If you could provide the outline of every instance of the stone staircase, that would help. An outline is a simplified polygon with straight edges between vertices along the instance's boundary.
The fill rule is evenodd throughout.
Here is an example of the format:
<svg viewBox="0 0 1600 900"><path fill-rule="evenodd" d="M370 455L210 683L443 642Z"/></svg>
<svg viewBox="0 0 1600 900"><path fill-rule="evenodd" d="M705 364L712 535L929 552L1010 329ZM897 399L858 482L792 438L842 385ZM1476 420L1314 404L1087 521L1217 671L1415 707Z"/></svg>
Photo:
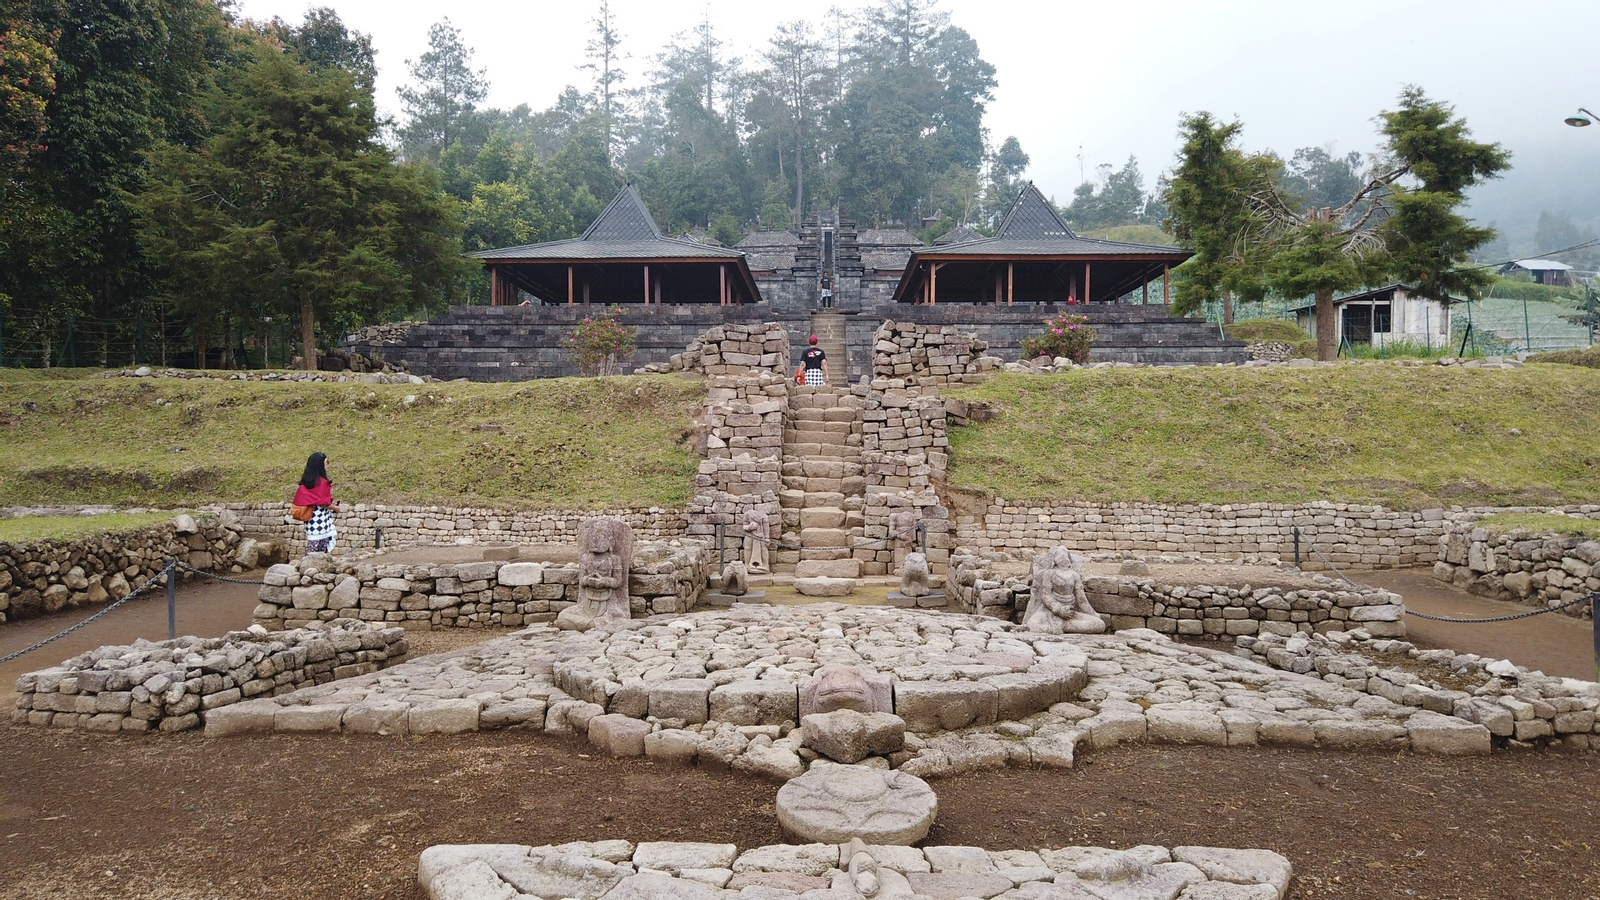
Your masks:
<svg viewBox="0 0 1600 900"><path fill-rule="evenodd" d="M780 549L773 558L774 570L804 577L822 575L847 578L860 578L861 564L850 547L864 528L865 479L861 459L864 400L844 388L829 386L792 386L783 438L781 507L783 511L783 543L800 546L800 550Z"/></svg>
<svg viewBox="0 0 1600 900"><path fill-rule="evenodd" d="M829 372L829 385L834 386L844 386L848 384L849 363L846 335L846 316L834 311L821 311L810 315L810 332L818 337L818 346L826 355ZM791 358L798 361L805 348L791 352Z"/></svg>

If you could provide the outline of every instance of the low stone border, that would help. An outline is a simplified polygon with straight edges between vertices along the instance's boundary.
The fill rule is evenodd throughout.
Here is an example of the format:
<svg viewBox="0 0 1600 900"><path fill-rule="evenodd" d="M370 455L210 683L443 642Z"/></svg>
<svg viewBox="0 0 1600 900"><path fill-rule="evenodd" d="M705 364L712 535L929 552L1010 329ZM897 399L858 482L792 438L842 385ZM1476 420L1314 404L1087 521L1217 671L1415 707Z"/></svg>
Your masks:
<svg viewBox="0 0 1600 900"><path fill-rule="evenodd" d="M1517 531L1498 533L1468 523L1453 526L1440 540L1440 560L1434 564L1434 576L1480 596L1534 605L1554 605L1571 602L1590 592L1600 591L1600 542L1570 536ZM1579 604L1560 610L1563 614L1580 618L1593 618L1592 604Z"/></svg>
<svg viewBox="0 0 1600 900"><path fill-rule="evenodd" d="M269 627L290 628L314 621L347 618L398 625L405 628L511 626L554 621L559 612L577 601L578 565L491 561L441 565L385 565L319 554L290 563L272 566L265 574L253 615L256 622ZM639 542L634 548L628 584L634 616L687 612L703 592L714 554L697 543Z"/></svg>
<svg viewBox="0 0 1600 900"><path fill-rule="evenodd" d="M988 617L823 603L792 607L735 606L729 610L638 620L575 634L543 625L451 653L412 660L391 670L231 707L207 722L207 735L295 730L433 733L516 727L585 738L602 753L735 769L779 780L794 778L819 759L792 716L798 684L829 664L857 665L916 677L893 684L894 708L907 727L901 749L863 758L859 763L931 778L1011 765L1071 768L1079 750L1135 741L1242 746L1266 745L1480 754L1492 750L1492 732L1483 724L1403 706L1350 684L1278 669L1222 650L1179 644L1146 628L1101 635L1041 635ZM1074 699L1042 704L1069 685L1054 677L1035 679L1035 659L1047 674L1083 666L1088 680Z"/></svg>
<svg viewBox="0 0 1600 900"><path fill-rule="evenodd" d="M1088 846L997 851L965 846L910 847L839 844L770 845L741 851L732 844L610 840L535 847L509 844L436 845L423 851L418 861L418 886L428 900L512 900L537 897L546 900L787 900L832 898L861 900L863 889L884 900L952 900L967 897L1007 900L1113 900L1117 898L1164 898L1180 900L1282 900L1294 875L1290 860L1272 851L1209 847L1140 845L1123 850Z"/></svg>
<svg viewBox="0 0 1600 900"><path fill-rule="evenodd" d="M19 697L11 716L14 723L105 731L180 731L195 728L231 705L251 697L280 696L334 680L375 672L404 660L408 649L402 628L376 628L359 621L339 620L292 631L272 633L258 627L217 638L184 637L157 643L142 641L130 646L106 646L72 658L58 666L22 675L15 684Z"/></svg>
<svg viewBox="0 0 1600 900"><path fill-rule="evenodd" d="M1249 584L1170 584L1144 574L1085 577L1085 589L1090 603L1114 629L1147 628L1164 634L1229 639L1240 635L1301 633L1363 627L1374 637L1402 637L1406 634L1403 601L1400 595L1378 588L1352 585L1317 574L1287 570L1284 576L1313 583L1315 587L1253 587ZM953 554L950 591L964 610L1019 623L1031 597L1031 574L1003 576L995 571L995 564L1010 559L1012 554L990 552L982 554L962 547ZM1149 566L1139 561L1124 561L1123 569L1147 570Z"/></svg>
<svg viewBox="0 0 1600 900"><path fill-rule="evenodd" d="M1575 750L1600 749L1600 684L1567 678L1553 678L1509 663L1445 649L1422 650L1407 642L1381 639L1361 628L1350 632L1289 637L1271 634L1238 638L1238 653L1284 670L1317 675L1330 683L1369 694L1367 708L1408 723L1421 714L1440 714L1484 726L1491 735L1524 743L1556 744ZM1424 674L1384 664L1385 657L1411 660ZM1439 679L1447 679L1471 690L1445 688ZM1442 731L1434 739L1449 737ZM1413 728L1413 745L1419 737Z"/></svg>

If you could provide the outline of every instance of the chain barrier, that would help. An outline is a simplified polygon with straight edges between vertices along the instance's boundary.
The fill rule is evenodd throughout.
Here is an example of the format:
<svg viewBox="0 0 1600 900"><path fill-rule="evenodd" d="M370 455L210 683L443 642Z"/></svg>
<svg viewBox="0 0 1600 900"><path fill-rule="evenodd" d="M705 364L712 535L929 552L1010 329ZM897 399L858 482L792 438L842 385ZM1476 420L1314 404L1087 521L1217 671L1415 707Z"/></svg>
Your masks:
<svg viewBox="0 0 1600 900"><path fill-rule="evenodd" d="M215 581L233 584L257 586L262 585L264 581L233 578L198 569L181 562L174 561L172 565L181 570Z"/></svg>
<svg viewBox="0 0 1600 900"><path fill-rule="evenodd" d="M1462 624L1474 624L1507 622L1557 611L1584 603L1594 603L1600 596L1600 592L1595 592L1558 605L1535 609L1520 613L1488 618L1456 618L1430 615L1406 609L1406 615L1433 621Z"/></svg>
<svg viewBox="0 0 1600 900"><path fill-rule="evenodd" d="M127 603L159 583L164 583L163 579L173 571L174 567L180 565L174 561L170 561L161 571L147 579L144 583L119 600L81 621L56 634L38 641L27 647L0 658L0 664L6 663L43 647L82 628Z"/></svg>
<svg viewBox="0 0 1600 900"><path fill-rule="evenodd" d="M1480 624L1508 622L1554 612L1584 603L1593 603L1600 602L1600 592L1595 592L1558 605L1545 607L1509 615L1485 618L1460 618L1430 615L1408 609L1404 610L1406 615L1426 620L1458 624ZM1346 582L1356 587L1362 587L1342 573L1321 551L1315 543L1307 541L1309 548L1336 574Z"/></svg>

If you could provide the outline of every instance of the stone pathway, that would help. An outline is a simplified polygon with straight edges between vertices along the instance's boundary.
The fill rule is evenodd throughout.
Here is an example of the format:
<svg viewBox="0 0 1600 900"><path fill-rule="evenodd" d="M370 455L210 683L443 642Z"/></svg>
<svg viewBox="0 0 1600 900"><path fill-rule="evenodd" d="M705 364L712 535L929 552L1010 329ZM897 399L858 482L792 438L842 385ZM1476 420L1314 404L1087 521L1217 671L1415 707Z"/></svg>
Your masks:
<svg viewBox="0 0 1600 900"><path fill-rule="evenodd" d="M1280 670L1218 650L1181 645L1144 628L1096 636L1035 634L998 620L965 615L819 603L798 607L735 606L729 610L640 620L576 635L540 626L458 651L412 660L381 672L217 710L207 721L207 734L283 729L283 719L302 731L313 720L329 731L439 731L522 726L587 737L607 752L728 766L784 780L797 776L816 755L803 745L795 703L798 685L826 664L862 666L894 677L894 712L907 723L904 750L862 761L926 778L1006 765L1071 766L1079 746L1102 747L1135 740L1236 746L1262 744L1395 750L1414 746L1447 753L1488 753L1490 734L1482 725L1422 710L1313 677ZM590 727L596 717L639 719L640 734L611 744L606 730Z"/></svg>
<svg viewBox="0 0 1600 900"><path fill-rule="evenodd" d="M794 572L797 577L859 578L863 573L860 561L854 558L849 546L864 524L865 479L861 461L863 400L845 388L796 386L791 392L783 440L782 489L779 498L784 511L784 543L799 542L800 550L779 551L775 558L776 571Z"/></svg>
<svg viewBox="0 0 1600 900"><path fill-rule="evenodd" d="M1293 875L1290 860L1270 851L1211 847L1139 845L1122 851L1097 846L994 851L962 846L911 847L821 843L756 847L740 852L734 844L610 841L535 847L509 844L437 845L422 852L418 866L418 885L428 900L867 900L958 900L964 898L1011 900L1282 900Z"/></svg>

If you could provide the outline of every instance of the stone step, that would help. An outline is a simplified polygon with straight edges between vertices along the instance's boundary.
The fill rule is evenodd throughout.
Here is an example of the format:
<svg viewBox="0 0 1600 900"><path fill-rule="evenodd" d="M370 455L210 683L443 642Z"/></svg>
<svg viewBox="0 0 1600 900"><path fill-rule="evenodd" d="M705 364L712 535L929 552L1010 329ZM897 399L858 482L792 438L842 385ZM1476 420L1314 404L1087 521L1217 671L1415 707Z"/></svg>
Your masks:
<svg viewBox="0 0 1600 900"><path fill-rule="evenodd" d="M842 446L849 444L852 435L848 430L838 431L833 431L810 429L804 432L789 429L785 429L783 437L785 446L797 444L828 444ZM859 434L857 440L855 445L859 447ZM825 423L835 425L841 423Z"/></svg>
<svg viewBox="0 0 1600 900"><path fill-rule="evenodd" d="M827 407L790 409L789 421L795 428L802 423L842 422L849 423L860 423L863 418L863 411L860 407L835 406Z"/></svg>
<svg viewBox="0 0 1600 900"><path fill-rule="evenodd" d="M841 444L793 443L785 446L783 459L823 458L859 461L861 453L860 445L846 446Z"/></svg>
<svg viewBox="0 0 1600 900"><path fill-rule="evenodd" d="M861 561L853 558L827 560L803 558L794 568L795 577L816 577L861 578Z"/></svg>
<svg viewBox="0 0 1600 900"><path fill-rule="evenodd" d="M813 528L836 529L845 527L847 514L844 509L833 506L819 506L800 509L799 517L803 540L805 529Z"/></svg>

